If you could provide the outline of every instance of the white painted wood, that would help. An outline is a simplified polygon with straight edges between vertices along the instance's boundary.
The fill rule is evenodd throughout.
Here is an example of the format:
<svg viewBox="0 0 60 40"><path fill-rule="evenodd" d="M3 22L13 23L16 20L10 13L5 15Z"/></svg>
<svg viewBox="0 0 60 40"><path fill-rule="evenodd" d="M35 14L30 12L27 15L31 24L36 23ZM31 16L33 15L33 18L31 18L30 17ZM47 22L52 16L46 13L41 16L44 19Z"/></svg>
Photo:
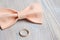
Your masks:
<svg viewBox="0 0 60 40"><path fill-rule="evenodd" d="M13 25L12 27L9 28L4 30L0 30L0 40L58 40L57 37L60 39L59 36L56 36L56 34L59 35L58 31L59 32L58 27L56 27L56 26L58 26L58 25L56 25L55 19L53 19L53 16L52 17L50 13L52 13L52 11L50 11L49 7L51 8L48 3L48 5L46 0L0 0L0 7L11 8L11 9L16 9L16 10L20 11L22 10L25 8L29 5L35 2L38 2L41 3L44 11L44 23L41 25L40 24L34 24L34 23L32 23L25 20L18 21L17 23ZM27 37L26 38L23 38L19 36L19 33L21 29L25 28L28 29L30 33L30 35ZM55 32L55 29L56 29L57 33ZM54 15L53 13L52 15ZM54 27L55 26L55 28ZM56 25L56 26L55 26ZM56 29L57 28L57 29ZM58 33L58 34L57 33Z"/></svg>

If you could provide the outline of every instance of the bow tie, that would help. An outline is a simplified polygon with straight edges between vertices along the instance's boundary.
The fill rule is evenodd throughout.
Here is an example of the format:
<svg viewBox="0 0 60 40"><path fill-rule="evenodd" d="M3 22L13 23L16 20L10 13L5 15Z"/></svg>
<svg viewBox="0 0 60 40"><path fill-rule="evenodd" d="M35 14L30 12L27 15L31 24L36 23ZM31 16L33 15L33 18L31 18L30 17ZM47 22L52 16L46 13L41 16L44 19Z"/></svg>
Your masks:
<svg viewBox="0 0 60 40"><path fill-rule="evenodd" d="M29 6L22 11L18 11L11 9L4 8L0 8L0 25L1 29L4 29L9 27L15 23L19 20L22 19L26 19L34 23L40 23L41 25L43 17L42 14L42 9L41 5L37 4L39 3L34 3L36 4L33 4Z"/></svg>

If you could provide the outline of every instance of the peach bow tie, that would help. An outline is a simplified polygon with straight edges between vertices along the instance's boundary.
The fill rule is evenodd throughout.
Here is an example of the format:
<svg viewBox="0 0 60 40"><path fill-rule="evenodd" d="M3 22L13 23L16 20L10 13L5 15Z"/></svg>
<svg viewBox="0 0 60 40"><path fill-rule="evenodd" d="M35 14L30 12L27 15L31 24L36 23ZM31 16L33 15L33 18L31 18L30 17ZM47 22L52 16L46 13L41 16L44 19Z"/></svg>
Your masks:
<svg viewBox="0 0 60 40"><path fill-rule="evenodd" d="M40 5L37 3L34 4L29 6L25 9L23 11L19 12L15 10L8 9L4 8L0 8L0 25L1 29L4 29L9 27L15 23L16 23L17 20L22 19L26 19L32 22L37 23L42 23L42 18L43 20L42 16L43 18L42 14L42 10L41 5Z"/></svg>

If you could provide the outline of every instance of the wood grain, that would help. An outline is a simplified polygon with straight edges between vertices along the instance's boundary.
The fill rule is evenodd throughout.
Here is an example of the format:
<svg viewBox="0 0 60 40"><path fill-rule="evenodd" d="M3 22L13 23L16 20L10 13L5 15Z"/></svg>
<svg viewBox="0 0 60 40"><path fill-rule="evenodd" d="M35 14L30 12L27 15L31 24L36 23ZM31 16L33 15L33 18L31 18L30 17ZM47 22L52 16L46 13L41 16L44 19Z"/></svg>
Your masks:
<svg viewBox="0 0 60 40"><path fill-rule="evenodd" d="M48 15L50 15L50 16L52 15L48 14L50 12L46 10L48 10L48 6L47 8L48 4L47 6L46 1L42 0L0 0L0 7L8 8L15 9L19 11L23 10L24 9L29 5L35 2L40 2L38 3L42 4L43 8L44 11L45 9L44 14L44 23L42 25L38 24L34 24L29 22L25 20L18 21L18 22L11 27L7 29L3 30L0 30L0 40L57 40L56 36L54 32L50 21L49 20ZM20 31L20 29L24 29L24 28L29 30L30 31L30 35L29 36L24 38L20 37L19 33ZM48 21L47 22L47 20L48 20Z"/></svg>

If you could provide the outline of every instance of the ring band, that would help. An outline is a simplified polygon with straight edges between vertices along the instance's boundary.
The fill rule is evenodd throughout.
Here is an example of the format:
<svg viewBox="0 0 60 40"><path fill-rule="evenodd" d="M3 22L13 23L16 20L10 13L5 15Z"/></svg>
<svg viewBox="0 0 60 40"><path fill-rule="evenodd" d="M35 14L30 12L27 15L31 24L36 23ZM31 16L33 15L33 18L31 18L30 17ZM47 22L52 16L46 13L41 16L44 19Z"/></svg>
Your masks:
<svg viewBox="0 0 60 40"><path fill-rule="evenodd" d="M19 33L19 34L21 37L25 37L29 35L29 31L26 29L22 29ZM26 33L26 35L21 34L21 31L25 31Z"/></svg>

